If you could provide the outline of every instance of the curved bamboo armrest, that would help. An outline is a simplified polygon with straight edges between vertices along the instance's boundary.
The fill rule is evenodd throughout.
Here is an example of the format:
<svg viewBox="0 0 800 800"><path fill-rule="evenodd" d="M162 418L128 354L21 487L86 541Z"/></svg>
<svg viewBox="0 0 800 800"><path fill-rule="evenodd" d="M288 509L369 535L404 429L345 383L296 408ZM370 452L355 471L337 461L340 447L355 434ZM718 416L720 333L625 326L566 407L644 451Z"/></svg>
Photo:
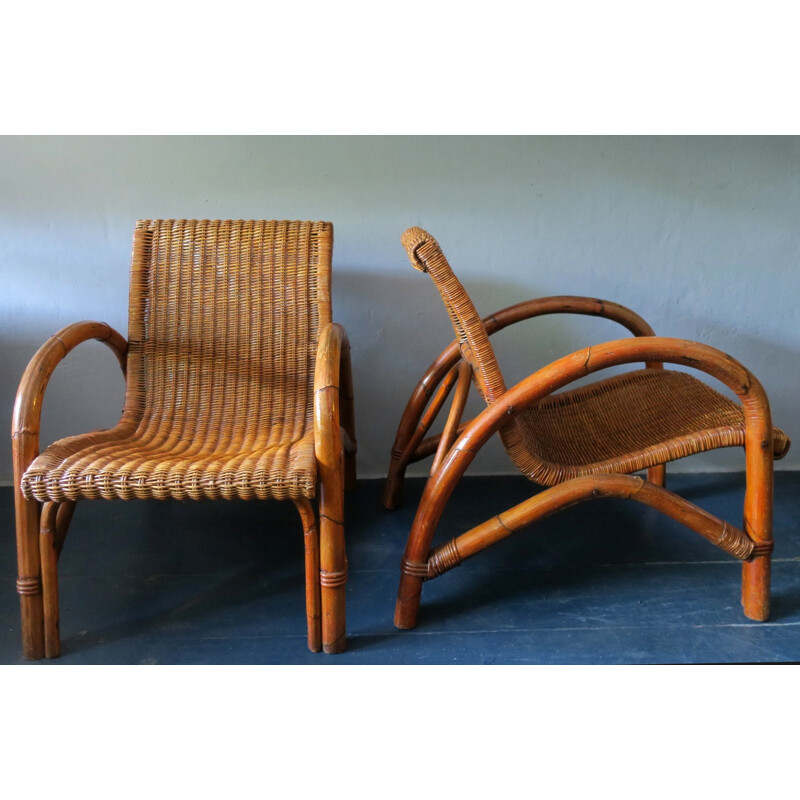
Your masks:
<svg viewBox="0 0 800 800"><path fill-rule="evenodd" d="M319 500L320 570L319 577L321 594L322 640L324 652L341 652L345 647L345 583L347 579L347 562L345 554L344 519L344 488L353 488L355 481L355 439L352 394L352 378L347 334L341 325L330 323L324 327L319 336L314 373L314 432L315 452L318 468Z"/></svg>
<svg viewBox="0 0 800 800"><path fill-rule="evenodd" d="M321 331L318 342L314 376L314 429L315 453L320 469L320 478L323 483L335 473L339 475L339 464L343 454L347 454L345 482L350 489L355 480L355 462L353 457L357 449L355 433L352 376L349 339L344 328L339 323L330 323Z"/></svg>
<svg viewBox="0 0 800 800"><path fill-rule="evenodd" d="M616 322L626 328L635 336L655 336L653 329L643 318L627 307L611 301L580 296L550 296L525 301L503 309L483 319L489 335L519 321L539 316L562 313L604 317Z"/></svg>
<svg viewBox="0 0 800 800"><path fill-rule="evenodd" d="M65 356L80 343L92 339L103 342L113 351L120 363L124 376L126 372L127 341L116 331L104 322L82 321L66 326L48 339L39 349L28 364L22 376L16 397L12 420L12 437L14 448L15 482L19 482L24 471L38 454L38 443L43 397L50 378L56 367Z"/></svg>
<svg viewBox="0 0 800 800"><path fill-rule="evenodd" d="M315 454L319 465L322 481L332 471L339 473L340 460L343 455L343 446L340 428L340 388L341 356L343 345L348 340L343 327L335 323L330 323L324 327L320 334L317 349L314 376L314 430Z"/></svg>

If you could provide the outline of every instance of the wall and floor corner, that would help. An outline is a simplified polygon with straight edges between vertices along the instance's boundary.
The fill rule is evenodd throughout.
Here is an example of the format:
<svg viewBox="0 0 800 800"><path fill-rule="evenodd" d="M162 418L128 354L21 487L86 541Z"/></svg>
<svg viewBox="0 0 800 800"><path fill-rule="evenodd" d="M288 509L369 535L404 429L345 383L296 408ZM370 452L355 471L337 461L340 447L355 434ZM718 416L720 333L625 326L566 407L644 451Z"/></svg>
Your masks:
<svg viewBox="0 0 800 800"><path fill-rule="evenodd" d="M729 352L758 376L770 396L775 422L796 440L798 423L800 332L800 137L1 137L0 146L0 417L9 421L18 380L35 349L60 327L81 319L104 320L125 335L131 237L136 219L156 217L322 219L335 223L333 316L347 327L352 342L358 422L360 476L384 475L395 428L409 393L428 364L453 337L449 322L431 282L411 269L398 240L405 227L420 225L435 235L483 315L521 300L551 294L576 294L609 298L635 309L659 334L702 341ZM56 371L45 402L41 442L114 424L122 407L123 385L115 360L96 342L80 346ZM550 316L499 334L493 339L509 385L552 359L588 344L623 337L624 331L606 320ZM671 470L740 470L744 465L739 451L717 451L674 464ZM479 456L470 474L514 473L499 444ZM11 483L10 445L0 450L0 483ZM777 469L800 469L800 451L794 450Z"/></svg>

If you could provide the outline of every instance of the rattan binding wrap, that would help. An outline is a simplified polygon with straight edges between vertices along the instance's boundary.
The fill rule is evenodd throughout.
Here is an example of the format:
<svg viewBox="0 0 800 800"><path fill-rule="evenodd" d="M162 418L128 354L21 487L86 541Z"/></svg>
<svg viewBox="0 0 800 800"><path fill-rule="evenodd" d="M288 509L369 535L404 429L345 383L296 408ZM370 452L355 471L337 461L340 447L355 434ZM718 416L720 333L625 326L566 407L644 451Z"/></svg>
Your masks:
<svg viewBox="0 0 800 800"><path fill-rule="evenodd" d="M171 220L143 220L135 228L131 274L127 387L122 419L113 429L63 439L50 446L33 461L21 480L26 499L49 500L160 498L294 499L314 497L316 481L313 429L313 388L314 362L320 328L331 321L330 288L332 225L322 222Z"/></svg>
<svg viewBox="0 0 800 800"><path fill-rule="evenodd" d="M632 472L718 447L745 445L745 427L742 407L687 373L670 370L637 370L552 396L520 412L499 434L514 464L533 481L548 487L582 475ZM434 238L421 228L409 228L401 238L413 267L429 273L438 288L454 327L461 354L472 366L474 382L489 406L507 390L483 322ZM785 433L774 428L774 453L778 459L788 451L789 441Z"/></svg>

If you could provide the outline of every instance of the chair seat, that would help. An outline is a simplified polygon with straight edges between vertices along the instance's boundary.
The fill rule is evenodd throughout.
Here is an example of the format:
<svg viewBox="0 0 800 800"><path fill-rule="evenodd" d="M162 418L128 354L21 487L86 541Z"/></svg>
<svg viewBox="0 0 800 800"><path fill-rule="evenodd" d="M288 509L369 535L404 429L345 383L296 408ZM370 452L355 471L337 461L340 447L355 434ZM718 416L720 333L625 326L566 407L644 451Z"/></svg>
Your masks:
<svg viewBox="0 0 800 800"><path fill-rule="evenodd" d="M668 370L643 369L616 376L582 387L550 396L519 415L519 431L523 444L535 458L531 460L530 478L544 485L552 485L573 477L611 472L628 473L718 447L744 445L745 435L742 407L687 373ZM774 457L781 458L789 449L789 440L784 432L776 428L774 432Z"/></svg>
<svg viewBox="0 0 800 800"><path fill-rule="evenodd" d="M87 499L187 499L253 499L294 499L314 497L317 471L314 450L313 429L301 433L298 439L272 442L266 431L255 444L240 440L208 444L186 437L163 441L146 441L141 428L120 424L114 428L59 440L42 452L31 464L21 480L24 497L42 502Z"/></svg>

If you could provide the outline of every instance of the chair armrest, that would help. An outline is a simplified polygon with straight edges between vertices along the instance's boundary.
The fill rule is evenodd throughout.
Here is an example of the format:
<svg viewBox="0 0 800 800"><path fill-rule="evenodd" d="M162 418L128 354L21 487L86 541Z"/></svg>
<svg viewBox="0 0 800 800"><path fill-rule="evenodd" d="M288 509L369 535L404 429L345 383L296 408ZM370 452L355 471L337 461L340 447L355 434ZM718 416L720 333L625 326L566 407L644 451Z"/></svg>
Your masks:
<svg viewBox="0 0 800 800"><path fill-rule="evenodd" d="M329 323L320 333L317 349L314 378L314 430L315 452L320 469L326 474L331 470L337 471L343 451L353 456L357 450L355 431L352 376L349 339L344 328L339 323ZM355 475L348 475L348 484L355 480ZM348 472L355 466L353 461L348 467ZM320 475L324 482L326 475Z"/></svg>
<svg viewBox="0 0 800 800"><path fill-rule="evenodd" d="M15 479L17 483L28 466L38 454L40 423L43 397L50 378L58 363L77 345L90 339L95 339L104 343L113 351L119 361L124 375L126 371L127 341L106 323L83 321L66 326L48 339L33 356L22 376L16 397L12 420L12 439L14 454Z"/></svg>
<svg viewBox="0 0 800 800"><path fill-rule="evenodd" d="M338 472L343 451L342 439L340 431L340 371L343 343L348 340L344 329L336 323L330 323L324 327L319 336L316 356L314 376L314 431L315 453L320 471L320 478L324 483L327 476L333 472Z"/></svg>
<svg viewBox="0 0 800 800"><path fill-rule="evenodd" d="M519 303L501 310L483 319L488 334L493 333L517 322L539 316L562 313L604 317L616 322L628 329L635 336L655 336L654 331L644 319L630 309L614 302L600 299L577 296L553 296L533 299Z"/></svg>

